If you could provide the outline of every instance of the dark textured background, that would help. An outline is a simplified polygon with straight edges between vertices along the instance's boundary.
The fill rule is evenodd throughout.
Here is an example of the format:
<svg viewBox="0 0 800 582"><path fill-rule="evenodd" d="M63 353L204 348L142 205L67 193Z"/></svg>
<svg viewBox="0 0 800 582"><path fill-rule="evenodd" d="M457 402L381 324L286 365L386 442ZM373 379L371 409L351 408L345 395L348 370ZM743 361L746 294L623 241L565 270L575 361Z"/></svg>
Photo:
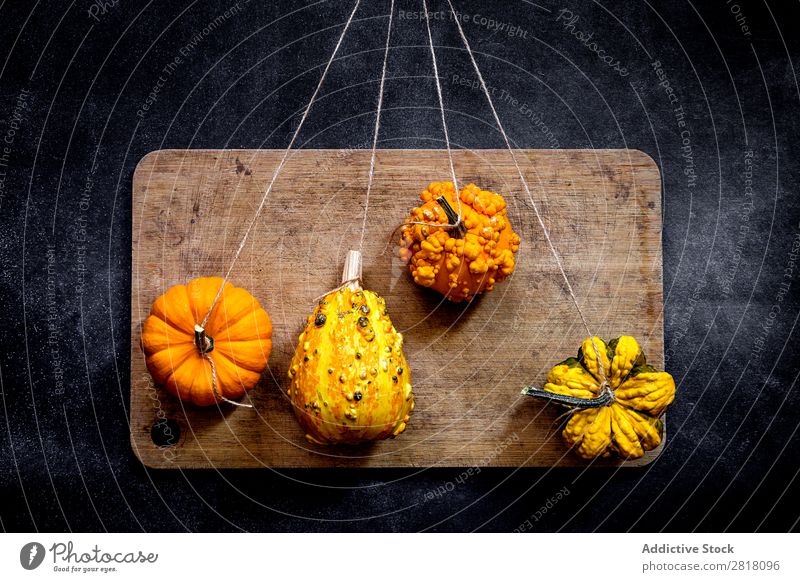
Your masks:
<svg viewBox="0 0 800 582"><path fill-rule="evenodd" d="M0 138L0 142L1 309L0 526L6 530L513 530L527 521L534 530L783 530L797 529L800 455L798 451L798 272L800 164L795 151L799 126L797 2L588 2L556 3L456 1L459 10L519 26L526 34L512 38L469 20L465 25L488 83L531 105L553 136L505 101L497 102L512 139L521 147L640 148L659 162L664 182L664 268L667 368L677 379L679 395L670 412L670 439L659 461L641 470L482 470L464 481L460 470L386 471L146 471L133 455L128 440L131 176L138 159L158 148L284 148L352 5L348 2L239 3L240 9L205 37L166 80L153 106L143 116L136 115L163 69L193 37L230 6L224 2L108 2L104 11L87 0L70 2L0 2ZM358 146L370 138L388 1L365 0L300 140L305 148ZM440 147L440 127L422 21L398 17L391 55L382 147ZM452 83L453 74L473 78L451 23L436 21L434 38L441 48L441 69L453 138L461 147L502 147L480 93ZM626 78L606 67L555 19L564 6L580 17L576 25L628 68ZM685 112L692 158L685 158L673 108L650 63L659 59ZM397 0L399 10L420 10L417 1ZM751 34L741 30L733 13L738 8ZM426 492L453 489L426 502ZM564 488L569 493L555 503L547 502ZM693 162L696 181L684 173Z"/></svg>

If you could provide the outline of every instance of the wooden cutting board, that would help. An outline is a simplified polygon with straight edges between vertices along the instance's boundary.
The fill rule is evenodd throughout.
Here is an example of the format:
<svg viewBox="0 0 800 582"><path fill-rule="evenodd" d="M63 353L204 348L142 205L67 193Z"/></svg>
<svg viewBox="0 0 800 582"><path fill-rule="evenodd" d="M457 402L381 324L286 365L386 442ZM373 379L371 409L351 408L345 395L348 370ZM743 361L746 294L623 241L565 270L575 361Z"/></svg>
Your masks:
<svg viewBox="0 0 800 582"><path fill-rule="evenodd" d="M504 194L513 226L522 239L514 275L471 305L443 302L440 295L415 285L397 257L394 232L429 182L449 179L447 153L440 150L380 150L369 210L364 249L364 285L386 298L395 327L403 334L417 402L408 430L399 438L361 447L319 447L307 443L294 418L286 392L288 364L305 321L317 297L338 285L345 253L358 246L370 152L363 150L299 150L290 156L231 275L231 282L252 292L272 317L274 347L264 379L250 394L253 410L226 405L204 409L185 405L151 382L140 346L140 328L154 299L171 286L202 276L223 275L283 152L279 150L166 150L150 153L139 163L133 178L131 390L131 439L135 453L149 467L293 467L580 466L588 464L563 446L555 422L563 410L519 394L524 385L542 385L550 366L575 353L585 334L506 150L479 150L454 152L458 179ZM638 150L520 150L517 154L592 330L606 340L624 334L637 336L654 367L663 368L663 320L660 174L652 159ZM153 423L163 428L166 418L175 430L165 447L153 443ZM658 450L625 466L645 465L657 456ZM619 464L615 459L596 460L592 466Z"/></svg>

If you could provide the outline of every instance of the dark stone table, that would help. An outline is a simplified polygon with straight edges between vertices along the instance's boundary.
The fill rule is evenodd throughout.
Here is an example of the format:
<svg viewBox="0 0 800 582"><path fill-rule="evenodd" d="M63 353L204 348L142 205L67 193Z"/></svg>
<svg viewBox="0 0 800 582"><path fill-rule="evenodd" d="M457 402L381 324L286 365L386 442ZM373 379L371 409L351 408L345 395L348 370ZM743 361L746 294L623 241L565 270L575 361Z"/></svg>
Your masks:
<svg viewBox="0 0 800 582"><path fill-rule="evenodd" d="M667 367L677 380L679 396L671 409L669 442L658 461L640 470L483 470L463 478L461 470L147 471L132 454L128 433L131 176L138 159L158 148L284 148L353 3L349 2L158 2L79 0L73 3L4 2L0 8L0 254L2 258L0 380L0 526L5 530L458 530L615 531L635 530L764 531L797 529L800 458L797 331L800 240L800 164L795 153L800 126L796 3L736 1L591 3L457 1L457 9L514 144L532 148L639 148L652 155L663 172L665 314ZM299 141L303 148L365 147L371 132L389 3L365 0ZM441 129L420 3L397 0L380 148L441 147ZM453 142L459 147L491 148L503 146L443 2L432 1L432 21Z"/></svg>

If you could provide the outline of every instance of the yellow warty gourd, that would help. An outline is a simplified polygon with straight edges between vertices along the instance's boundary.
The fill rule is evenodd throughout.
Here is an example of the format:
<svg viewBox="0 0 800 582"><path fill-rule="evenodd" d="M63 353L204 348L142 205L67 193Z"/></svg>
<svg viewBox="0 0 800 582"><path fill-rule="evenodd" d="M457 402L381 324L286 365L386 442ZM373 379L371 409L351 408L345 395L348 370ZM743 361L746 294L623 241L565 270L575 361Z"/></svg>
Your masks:
<svg viewBox="0 0 800 582"><path fill-rule="evenodd" d="M301 334L289 370L290 385L288 391L296 415L309 441L319 444L355 444L397 436L405 430L415 405L409 367L403 352L403 337L394 327L388 315L385 300L375 293L355 286L348 286L328 294L308 318L306 327Z"/></svg>

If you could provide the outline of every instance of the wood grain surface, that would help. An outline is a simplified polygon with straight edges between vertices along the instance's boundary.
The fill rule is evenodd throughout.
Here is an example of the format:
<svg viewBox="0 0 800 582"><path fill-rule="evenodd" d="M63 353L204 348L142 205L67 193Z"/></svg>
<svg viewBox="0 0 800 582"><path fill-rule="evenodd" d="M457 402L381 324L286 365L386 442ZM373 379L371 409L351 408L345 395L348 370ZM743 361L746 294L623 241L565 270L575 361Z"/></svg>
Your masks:
<svg viewBox="0 0 800 582"><path fill-rule="evenodd" d="M396 255L397 236L391 236L429 182L448 179L447 153L440 150L379 150L364 244L364 286L385 296L394 325L404 334L406 355L411 369L417 404L407 431L396 439L359 447L317 447L306 442L291 410L286 372L300 332L316 298L338 285L345 253L359 245L369 150L300 150L292 153L269 198L232 273L230 281L251 291L272 317L274 347L264 379L248 396L252 410L225 405L203 409L184 404L151 382L140 346L140 332L153 300L170 287L200 276L224 275L283 150L162 150L147 155L138 165L133 180L131 376L131 440L135 453L147 466L164 468L225 467L265 467L604 466L621 464L612 458L586 463L563 446L555 420L563 410L519 394L524 385L541 385L550 366L575 353L586 333L568 296L507 150L454 151L458 178L505 195L512 224L522 239L514 276L471 304L450 304L435 292L416 286ZM626 334L637 336L653 365L663 369L663 320L660 174L653 160L638 150L518 150L517 155L593 332L607 339ZM165 418L175 420L181 433L174 446L157 447L150 436L153 423ZM639 466L654 460L658 449L624 466Z"/></svg>

